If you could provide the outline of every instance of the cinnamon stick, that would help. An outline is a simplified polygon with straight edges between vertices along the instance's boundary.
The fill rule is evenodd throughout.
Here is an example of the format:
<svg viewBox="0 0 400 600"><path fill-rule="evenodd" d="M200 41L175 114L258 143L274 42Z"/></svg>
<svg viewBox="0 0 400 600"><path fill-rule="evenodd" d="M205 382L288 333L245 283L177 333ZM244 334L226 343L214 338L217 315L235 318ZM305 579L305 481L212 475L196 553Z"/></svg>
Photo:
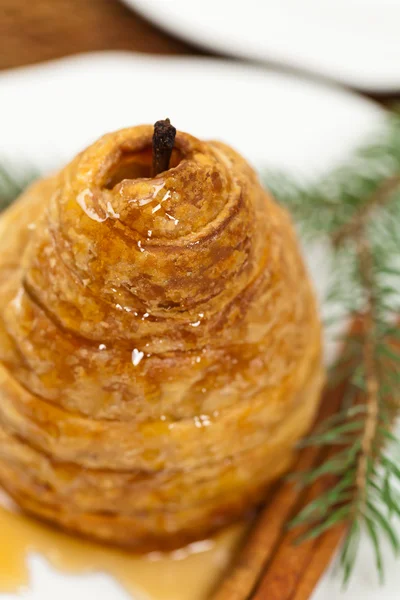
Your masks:
<svg viewBox="0 0 400 600"><path fill-rule="evenodd" d="M251 596L251 600L292 600L300 591L300 587L303 581L302 589L307 590L305 582L318 581L317 574L321 575L328 563L323 561L323 556L328 562L333 554L327 551L331 547L332 537L324 537L303 541L300 545L296 544L297 538L307 531L307 527L303 526L287 532L283 536L268 567L259 584L255 593ZM300 508L306 506L327 490L332 484L332 477L322 480L317 480L302 499ZM309 599L308 595L300 595L299 599L304 600ZM327 459L332 453L322 459Z"/></svg>
<svg viewBox="0 0 400 600"><path fill-rule="evenodd" d="M290 600L308 600L314 591L317 584L332 560L346 532L346 525L342 523L327 531L319 540L314 550L313 555L298 584L295 592Z"/></svg>

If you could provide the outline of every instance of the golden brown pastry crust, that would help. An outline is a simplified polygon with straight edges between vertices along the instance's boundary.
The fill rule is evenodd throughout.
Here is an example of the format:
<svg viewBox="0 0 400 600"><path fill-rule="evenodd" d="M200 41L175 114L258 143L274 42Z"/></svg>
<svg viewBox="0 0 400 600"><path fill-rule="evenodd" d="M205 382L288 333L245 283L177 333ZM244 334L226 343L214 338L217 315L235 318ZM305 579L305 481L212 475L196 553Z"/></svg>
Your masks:
<svg viewBox="0 0 400 600"><path fill-rule="evenodd" d="M218 142L205 143L178 131L173 161L176 166L156 177L124 178L127 173L147 174L153 127L141 126L106 135L82 153L55 177L36 183L0 218L0 482L23 508L63 526L98 539L143 550L176 546L204 535L230 521L259 500L268 483L288 468L296 441L307 431L315 413L323 380L320 332L315 300L288 215L263 191L253 170L235 151Z"/></svg>

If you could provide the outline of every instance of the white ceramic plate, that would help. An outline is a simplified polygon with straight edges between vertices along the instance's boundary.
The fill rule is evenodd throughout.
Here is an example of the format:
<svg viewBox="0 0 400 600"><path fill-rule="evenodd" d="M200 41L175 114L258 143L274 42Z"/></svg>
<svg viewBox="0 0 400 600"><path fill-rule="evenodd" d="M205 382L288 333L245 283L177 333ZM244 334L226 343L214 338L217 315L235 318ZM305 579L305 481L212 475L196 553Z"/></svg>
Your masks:
<svg viewBox="0 0 400 600"><path fill-rule="evenodd" d="M123 0L152 21L170 32L190 42L218 52L277 64L281 64L315 73L365 90L391 91L400 89L400 4L399 0L189 0Z"/></svg>
<svg viewBox="0 0 400 600"><path fill-rule="evenodd" d="M12 161L28 161L43 171L48 171L68 160L79 150L104 132L125 126L154 121L168 116L177 127L204 138L219 138L235 146L256 166L268 165L293 170L311 176L345 159L351 149L381 123L382 110L363 99L335 88L319 85L281 74L221 61L161 58L114 53L79 57L6 73L0 75L0 154ZM33 587L22 596L27 600L77 599L124 600L127 596L120 587L104 574L76 577L61 575L48 566L42 558L33 556L31 560ZM399 571L387 552L388 575L386 588L379 590L374 574L373 558L365 543L351 588L342 598L347 600L398 599ZM339 584L326 576L316 594L314 600L339 600ZM326 281L321 263L324 257L313 253L307 256L319 293L323 293ZM4 600L13 600L15 596L5 595ZM166 585L166 598L171 599Z"/></svg>

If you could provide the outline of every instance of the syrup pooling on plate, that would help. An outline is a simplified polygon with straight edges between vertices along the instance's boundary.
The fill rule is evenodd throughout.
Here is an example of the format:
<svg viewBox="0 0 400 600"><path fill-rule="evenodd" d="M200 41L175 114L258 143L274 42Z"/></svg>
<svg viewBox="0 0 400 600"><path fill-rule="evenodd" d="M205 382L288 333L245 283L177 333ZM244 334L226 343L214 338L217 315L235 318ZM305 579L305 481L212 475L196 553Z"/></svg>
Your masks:
<svg viewBox="0 0 400 600"><path fill-rule="evenodd" d="M244 534L245 526L239 525L231 528L213 539L201 541L166 555L159 553L151 553L142 557L112 549L70 536L19 513L12 512L12 507L0 503L0 529L1 533L0 556L0 594L17 592L29 584L29 575L26 557L32 553L40 553L59 571L72 574L84 574L98 572L107 572L129 592L134 600L207 600L210 593L229 564Z"/></svg>

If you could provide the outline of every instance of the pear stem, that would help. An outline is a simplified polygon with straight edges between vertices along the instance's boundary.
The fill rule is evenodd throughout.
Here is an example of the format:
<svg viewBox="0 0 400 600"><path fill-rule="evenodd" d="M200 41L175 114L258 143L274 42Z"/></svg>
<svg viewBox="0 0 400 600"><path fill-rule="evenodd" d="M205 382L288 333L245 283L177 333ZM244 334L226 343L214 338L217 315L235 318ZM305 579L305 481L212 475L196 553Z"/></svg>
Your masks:
<svg viewBox="0 0 400 600"><path fill-rule="evenodd" d="M153 177L164 171L168 170L171 156L175 141L176 132L176 128L172 126L169 119L165 119L156 122L154 126L154 131L152 143L153 151Z"/></svg>

